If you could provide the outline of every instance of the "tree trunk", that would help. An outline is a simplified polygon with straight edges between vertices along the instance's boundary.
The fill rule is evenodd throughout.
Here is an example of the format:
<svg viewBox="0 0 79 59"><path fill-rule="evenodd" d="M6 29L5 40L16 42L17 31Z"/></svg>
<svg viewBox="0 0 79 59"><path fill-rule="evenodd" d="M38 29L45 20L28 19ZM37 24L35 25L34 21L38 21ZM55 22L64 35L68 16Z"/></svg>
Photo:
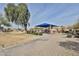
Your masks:
<svg viewBox="0 0 79 59"><path fill-rule="evenodd" d="M19 26L18 24L18 28L19 30Z"/></svg>
<svg viewBox="0 0 79 59"><path fill-rule="evenodd" d="M27 34L27 24L24 24L25 31Z"/></svg>

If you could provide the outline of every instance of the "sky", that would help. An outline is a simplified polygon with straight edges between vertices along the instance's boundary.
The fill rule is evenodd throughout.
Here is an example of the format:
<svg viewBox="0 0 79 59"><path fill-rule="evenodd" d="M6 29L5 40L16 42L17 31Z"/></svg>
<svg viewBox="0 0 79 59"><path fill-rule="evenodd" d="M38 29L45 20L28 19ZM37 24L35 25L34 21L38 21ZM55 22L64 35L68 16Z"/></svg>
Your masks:
<svg viewBox="0 0 79 59"><path fill-rule="evenodd" d="M79 4L75 3L69 3L71 4L65 3L32 3L34 4L28 3L30 4L26 4L28 5L28 9L29 9L31 15L29 20L30 26L31 27L32 27L38 24L44 23L48 23L56 25L71 25L75 23L79 17ZM4 6L7 4L0 4L0 13L4 13Z"/></svg>

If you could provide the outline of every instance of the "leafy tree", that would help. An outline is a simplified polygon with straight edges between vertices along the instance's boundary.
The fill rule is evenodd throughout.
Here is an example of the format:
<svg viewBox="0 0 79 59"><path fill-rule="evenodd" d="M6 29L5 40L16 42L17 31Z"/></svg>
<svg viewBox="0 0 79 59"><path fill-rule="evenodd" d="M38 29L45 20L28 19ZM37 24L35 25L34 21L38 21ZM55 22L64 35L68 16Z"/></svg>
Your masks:
<svg viewBox="0 0 79 59"><path fill-rule="evenodd" d="M5 6L5 11L7 19L11 22L17 21L16 20L16 16L15 18L16 14L15 16L16 12L15 11L16 8L14 4L10 3L6 5L8 6L6 8Z"/></svg>
<svg viewBox="0 0 79 59"><path fill-rule="evenodd" d="M26 4L20 3L17 8L18 17L17 22L17 23L22 25L23 27L24 25L25 31L27 31L27 27L28 21L30 17L30 13Z"/></svg>
<svg viewBox="0 0 79 59"><path fill-rule="evenodd" d="M1 23L2 24L9 27L10 26L11 26L9 22L6 20L2 20Z"/></svg>
<svg viewBox="0 0 79 59"><path fill-rule="evenodd" d="M0 17L0 27L2 25L10 27L8 26L11 26L8 20L3 18L4 17Z"/></svg>
<svg viewBox="0 0 79 59"><path fill-rule="evenodd" d="M25 30L26 31L27 31L27 27L28 21L30 17L30 13L26 4L22 3L18 4L17 6L14 4L7 4L7 7L5 9L6 17L7 17L9 21L16 23L18 25L24 26Z"/></svg>

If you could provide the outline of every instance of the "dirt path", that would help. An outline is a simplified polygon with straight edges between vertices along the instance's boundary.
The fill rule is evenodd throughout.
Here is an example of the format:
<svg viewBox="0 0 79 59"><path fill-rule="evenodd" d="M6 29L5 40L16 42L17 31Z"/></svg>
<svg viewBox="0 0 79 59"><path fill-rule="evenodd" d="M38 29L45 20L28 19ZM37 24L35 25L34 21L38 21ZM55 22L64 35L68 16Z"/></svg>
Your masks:
<svg viewBox="0 0 79 59"><path fill-rule="evenodd" d="M73 41L71 37L71 40L69 37L66 41L66 38L63 38L65 37L60 34L53 34L55 35L51 34L46 34L44 35L41 37L40 36L38 40L35 40L27 44L27 43L17 46L13 47L14 48L3 49L0 51L0 55L6 55L11 56L9 55L14 56L21 56L19 55L24 56L24 55L27 56L31 56L29 55L34 56L34 55L39 56L54 56L52 55L57 56L67 56L74 55L72 56L77 55L79 55L79 48L78 50L79 46L78 44L79 44L78 42L75 42L74 38ZM76 49L77 47L77 51Z"/></svg>

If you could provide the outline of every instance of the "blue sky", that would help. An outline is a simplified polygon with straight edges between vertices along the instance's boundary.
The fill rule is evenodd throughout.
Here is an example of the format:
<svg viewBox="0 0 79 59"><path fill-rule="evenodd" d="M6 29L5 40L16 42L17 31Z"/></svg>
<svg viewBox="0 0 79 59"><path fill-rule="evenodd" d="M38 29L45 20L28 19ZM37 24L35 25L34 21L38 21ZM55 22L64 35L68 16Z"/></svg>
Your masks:
<svg viewBox="0 0 79 59"><path fill-rule="evenodd" d="M29 12L30 10L31 16L29 22L30 23L30 27L32 27L38 24L45 23L49 23L59 25L70 25L76 22L76 21L79 17L79 4L75 4L71 3L69 4L65 3L67 4L62 3L64 4L56 3L50 3L52 4L48 3L36 3L34 4L28 4ZM2 13L3 12L4 13L3 11L5 4L0 4L0 13Z"/></svg>

